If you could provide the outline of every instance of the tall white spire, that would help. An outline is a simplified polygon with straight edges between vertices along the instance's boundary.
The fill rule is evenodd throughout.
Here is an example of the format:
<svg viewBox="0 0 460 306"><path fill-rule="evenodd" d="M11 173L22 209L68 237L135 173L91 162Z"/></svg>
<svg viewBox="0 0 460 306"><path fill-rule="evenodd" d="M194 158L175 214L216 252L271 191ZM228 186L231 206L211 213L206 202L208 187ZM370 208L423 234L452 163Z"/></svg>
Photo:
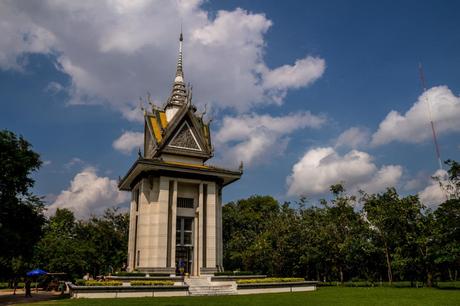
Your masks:
<svg viewBox="0 0 460 306"><path fill-rule="evenodd" d="M186 104L187 92L184 79L183 64L183 50L182 52L183 37L182 30L179 39L179 54L176 68L176 72L174 81L171 95L165 108L167 119L169 122L175 114L182 106Z"/></svg>
<svg viewBox="0 0 460 306"><path fill-rule="evenodd" d="M183 53L182 49L183 37L182 31L181 30L179 41L179 53L176 71L175 82L184 82L183 65Z"/></svg>

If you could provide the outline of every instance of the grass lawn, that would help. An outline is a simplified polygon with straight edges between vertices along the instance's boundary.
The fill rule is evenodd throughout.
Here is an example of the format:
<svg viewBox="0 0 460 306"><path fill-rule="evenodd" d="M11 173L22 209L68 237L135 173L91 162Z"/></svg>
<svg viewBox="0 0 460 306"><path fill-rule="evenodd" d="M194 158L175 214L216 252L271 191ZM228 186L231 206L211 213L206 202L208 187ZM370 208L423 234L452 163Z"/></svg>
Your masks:
<svg viewBox="0 0 460 306"><path fill-rule="evenodd" d="M138 306L145 305L182 306L193 305L197 306L216 305L257 305L272 306L284 305L288 306L297 305L460 305L460 290L446 290L423 288L358 288L336 287L323 287L314 292L285 293L235 296L199 297L142 298L98 299L69 299L35 303L30 305L57 305L115 305Z"/></svg>

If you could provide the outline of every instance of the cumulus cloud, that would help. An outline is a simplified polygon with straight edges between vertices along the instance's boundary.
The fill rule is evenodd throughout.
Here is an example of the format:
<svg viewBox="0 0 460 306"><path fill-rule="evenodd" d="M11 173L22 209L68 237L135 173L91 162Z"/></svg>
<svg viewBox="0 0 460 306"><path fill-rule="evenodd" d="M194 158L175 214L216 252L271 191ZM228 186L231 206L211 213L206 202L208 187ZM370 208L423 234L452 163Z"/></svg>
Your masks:
<svg viewBox="0 0 460 306"><path fill-rule="evenodd" d="M360 189L370 192L378 192L397 184L402 174L402 167L395 165L382 166L380 169L374 164L372 156L365 152L353 150L342 156L331 147L321 147L308 150L305 154L292 168L292 174L287 178L288 190L288 195L314 195L327 193L331 185L342 182L349 191L354 192Z"/></svg>
<svg viewBox="0 0 460 306"><path fill-rule="evenodd" d="M363 146L369 143L369 139L370 137L369 132L367 129L359 127L351 127L340 134L335 143L335 148L342 147L347 147L355 149Z"/></svg>
<svg viewBox="0 0 460 306"><path fill-rule="evenodd" d="M184 20L184 60L186 81L194 83L194 101L201 105L207 104L215 109L230 108L243 112L257 105L280 104L287 90L310 85L324 73L325 61L319 57L306 56L296 61L294 65L268 68L263 57L265 44L264 35L273 24L264 14L252 13L239 8L232 11L219 11L214 15L202 8L202 1L142 1L112 0L90 1L19 1L0 1L0 29L2 36L0 43L0 69L21 69L21 61L30 53L54 55L57 69L70 76L71 86L64 91L70 95L70 104L106 104L121 112L128 120L141 120L140 111L132 111L138 103L136 98L148 91L152 92L154 101L164 102L170 92L176 65L180 22Z"/></svg>
<svg viewBox="0 0 460 306"><path fill-rule="evenodd" d="M112 146L117 150L125 154L129 154L135 149L139 148L143 146L144 139L144 135L140 132L136 132L126 131L118 138L113 142Z"/></svg>
<svg viewBox="0 0 460 306"><path fill-rule="evenodd" d="M438 181L431 179L426 187L418 193L421 202L428 207L435 208L447 199L447 194L445 190L441 187ZM433 175L433 177L438 177L441 181L441 183L445 185L449 184L449 181L447 179L448 175L447 171L443 170L437 170Z"/></svg>
<svg viewBox="0 0 460 306"><path fill-rule="evenodd" d="M234 117L227 116L223 118L222 125L213 138L214 138L219 152L223 152L222 160L234 163L241 161L249 165L262 161L267 155L271 156L283 153L289 141L289 135L297 130L307 128L318 128L327 121L323 116L318 116L314 115L309 112L301 112L303 113L291 114L284 116L274 117L269 115L247 114Z"/></svg>
<svg viewBox="0 0 460 306"><path fill-rule="evenodd" d="M47 214L52 215L59 208L66 208L72 210L77 218L85 218L92 214L101 214L106 208L113 207L126 203L128 200L128 194L118 191L117 185L116 181L106 177L99 177L94 167L88 167L84 169L73 178L68 189L62 191L56 198L53 203L47 206Z"/></svg>
<svg viewBox="0 0 460 306"><path fill-rule="evenodd" d="M368 182L357 184L357 187L369 193L376 193L381 191L389 187L394 187L399 181L402 175L403 171L402 167L398 165L390 165L386 166L382 166L372 177Z"/></svg>
<svg viewBox="0 0 460 306"><path fill-rule="evenodd" d="M306 58L296 61L294 65L285 65L272 70L264 69L263 78L263 87L267 89L271 92L273 97L277 102L281 103L288 89L293 88L298 88L307 86L315 81L322 76L326 68L325 61L322 59L317 57L307 56Z"/></svg>
<svg viewBox="0 0 460 306"><path fill-rule="evenodd" d="M391 111L381 123L377 132L372 135L372 144L376 146L386 144L395 141L411 143L420 143L432 137L429 119L429 103L431 104L432 116L436 126L436 130L438 134L450 132L460 132L460 97L454 95L447 86L437 86L430 89L420 96L408 111L403 115L396 111Z"/></svg>

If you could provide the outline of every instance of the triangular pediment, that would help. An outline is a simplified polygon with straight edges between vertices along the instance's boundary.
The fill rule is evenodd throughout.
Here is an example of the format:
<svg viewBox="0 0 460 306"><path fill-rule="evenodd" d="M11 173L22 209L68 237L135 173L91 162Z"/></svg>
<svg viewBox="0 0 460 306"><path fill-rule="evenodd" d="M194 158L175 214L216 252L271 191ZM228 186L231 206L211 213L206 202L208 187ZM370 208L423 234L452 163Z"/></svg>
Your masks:
<svg viewBox="0 0 460 306"><path fill-rule="evenodd" d="M198 142L196 137L187 121L184 121L182 125L177 131L176 133L168 144L167 146L169 147L183 149L198 151L202 151L202 150Z"/></svg>

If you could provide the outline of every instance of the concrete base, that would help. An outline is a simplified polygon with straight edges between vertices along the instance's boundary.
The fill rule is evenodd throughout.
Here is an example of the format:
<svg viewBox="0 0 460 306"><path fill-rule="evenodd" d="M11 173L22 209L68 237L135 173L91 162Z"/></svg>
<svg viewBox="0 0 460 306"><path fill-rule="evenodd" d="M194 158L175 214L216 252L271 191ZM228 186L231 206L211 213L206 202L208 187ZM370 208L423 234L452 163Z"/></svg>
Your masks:
<svg viewBox="0 0 460 306"><path fill-rule="evenodd" d="M175 268L171 267L138 267L137 269L141 272L149 273L154 274L158 274L171 275L175 274Z"/></svg>
<svg viewBox="0 0 460 306"><path fill-rule="evenodd" d="M293 283L276 283L242 284L237 285L237 294L240 295L251 294L274 293L290 292L294 292L315 291L317 282L297 282Z"/></svg>
<svg viewBox="0 0 460 306"><path fill-rule="evenodd" d="M72 298L117 298L140 297L161 297L178 296L201 295L215 295L236 294L240 295L253 294L292 292L315 291L317 282L274 283L244 284L236 285L234 281L224 281L212 282L205 277L200 278L192 278L185 280L189 282L205 282L204 284L198 283L191 286L135 286L111 286L103 287L77 286L67 283Z"/></svg>
<svg viewBox="0 0 460 306"><path fill-rule="evenodd" d="M76 286L72 284L68 284L71 298L117 298L140 297L153 297L176 296L189 296L188 286L105 286Z"/></svg>
<svg viewBox="0 0 460 306"><path fill-rule="evenodd" d="M317 289L314 287L296 287L284 288L280 287L278 288L269 288L249 289L238 289L237 292L238 295L256 294L271 293L293 292L311 291L315 291Z"/></svg>
<svg viewBox="0 0 460 306"><path fill-rule="evenodd" d="M214 276L214 274L218 272L218 270L215 266L214 268L209 268L201 267L200 270L200 274L203 275L210 275Z"/></svg>

